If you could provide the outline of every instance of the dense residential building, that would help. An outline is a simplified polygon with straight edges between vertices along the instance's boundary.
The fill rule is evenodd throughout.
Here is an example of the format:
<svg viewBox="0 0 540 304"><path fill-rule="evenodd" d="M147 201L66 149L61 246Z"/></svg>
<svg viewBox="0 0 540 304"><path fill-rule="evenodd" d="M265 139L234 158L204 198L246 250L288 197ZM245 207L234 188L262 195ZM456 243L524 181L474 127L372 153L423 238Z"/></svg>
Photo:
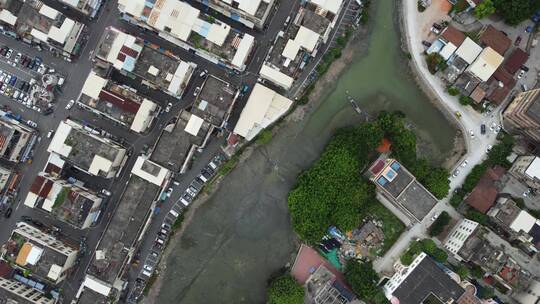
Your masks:
<svg viewBox="0 0 540 304"><path fill-rule="evenodd" d="M9 240L2 246L1 259L7 262L37 281L42 282L42 286L48 284L57 284L65 279L75 265L79 248L75 246L25 222L19 222L13 231Z"/></svg>
<svg viewBox="0 0 540 304"><path fill-rule="evenodd" d="M127 21L156 32L162 37L183 48L194 52L198 55L215 63L233 69L241 71L245 70L248 59L255 44L254 37L234 29L213 17L205 14L185 2L178 0L158 0L154 2L150 2L143 0L118 0L118 7L123 17Z"/></svg>
<svg viewBox="0 0 540 304"><path fill-rule="evenodd" d="M449 250L455 256L463 246L468 238L473 234L478 226L478 223L467 219L461 219L458 224L455 225L450 232L443 243L445 249Z"/></svg>
<svg viewBox="0 0 540 304"><path fill-rule="evenodd" d="M0 157L12 162L26 162L30 157L30 153L38 137L37 132L28 126L21 122L20 122L7 113L0 111Z"/></svg>
<svg viewBox="0 0 540 304"><path fill-rule="evenodd" d="M536 190L540 190L540 157L531 155L527 155L518 157L514 163L509 171L512 175L522 182L526 184L530 187Z"/></svg>
<svg viewBox="0 0 540 304"><path fill-rule="evenodd" d="M264 26L273 8L274 0L196 0L199 2L210 7L214 10L219 12L228 17L243 24L248 27L253 28L263 29Z"/></svg>
<svg viewBox="0 0 540 304"><path fill-rule="evenodd" d="M15 38L19 38L26 42L41 46L59 54L70 60L78 55L82 47L84 24L68 18L58 11L46 5L42 1L36 0L7 0L0 3L0 23L4 25L4 31Z"/></svg>
<svg viewBox="0 0 540 304"><path fill-rule="evenodd" d="M262 85L257 83L254 87L235 127L234 132L249 141L256 137L259 132L273 123L286 113L291 106L293 102L289 99Z"/></svg>
<svg viewBox="0 0 540 304"><path fill-rule="evenodd" d="M4 261L0 261L0 298L3 302L1 303L18 304L18 303L25 304L52 304L57 303L58 298L53 298L47 290L36 288L31 287L28 283L32 283L36 281L26 279L13 267Z"/></svg>
<svg viewBox="0 0 540 304"><path fill-rule="evenodd" d="M16 176L18 175L14 174L13 170L0 165L0 195L3 195L7 193L12 187L14 180L18 177Z"/></svg>
<svg viewBox="0 0 540 304"><path fill-rule="evenodd" d="M504 128L508 131L517 133L525 136L535 142L540 142L540 89L533 89L518 94L506 109L503 114L503 118Z"/></svg>
<svg viewBox="0 0 540 304"><path fill-rule="evenodd" d="M380 192L414 221L421 221L428 214L438 201L428 190L424 188L408 170L397 161L393 159L381 157L374 162L369 169L370 179L377 187Z"/></svg>
<svg viewBox="0 0 540 304"><path fill-rule="evenodd" d="M143 39L127 34L113 27L107 27L104 32L94 54L97 61L98 66L112 67L121 73L130 77L139 77L143 79L143 83L156 90L164 92L176 98L182 97L196 67L194 63L184 61L170 53L162 50L159 46L145 43Z"/></svg>
<svg viewBox="0 0 540 304"><path fill-rule="evenodd" d="M93 255L91 263L87 271L87 278L93 278L101 283L98 290L102 290L114 288L118 288L117 280L122 280L122 274L133 257L133 254L136 250L143 235L152 219L151 215L156 207L155 203L171 178L171 171L149 160L143 156L139 156L132 168L130 177L123 190L121 198L116 202L117 208Z"/></svg>
<svg viewBox="0 0 540 304"><path fill-rule="evenodd" d="M65 180L45 172L41 172L35 179L24 202L25 205L32 208L37 208L51 214L56 218L73 226L79 229L83 229L88 228L96 222L101 209L102 198L98 197L96 193L84 187L80 182Z"/></svg>
<svg viewBox="0 0 540 304"><path fill-rule="evenodd" d="M494 74L498 67L503 63L504 57L499 54L494 50L490 47L485 47L482 51L471 65L466 69L470 74L477 78L482 82L488 81L490 77Z"/></svg>
<svg viewBox="0 0 540 304"><path fill-rule="evenodd" d="M234 87L229 83L212 75L208 75L200 87L200 90L196 97L192 108L191 109L192 114L213 125L219 128L225 126L229 118L240 93L238 89ZM202 121L197 123L197 125L202 124Z"/></svg>
<svg viewBox="0 0 540 304"><path fill-rule="evenodd" d="M88 16L88 17L95 18L100 8L103 1L101 0L58 0L63 3L67 5Z"/></svg>
<svg viewBox="0 0 540 304"><path fill-rule="evenodd" d="M337 21L340 12L343 6L343 0L328 1L324 0L315 0L313 1L307 1L305 5L301 6L298 13L290 22L285 31L280 31L275 39L273 44L259 73L261 78L265 79L286 90L291 88L295 80L312 57L317 56L317 51L321 45L326 43Z"/></svg>
<svg viewBox="0 0 540 304"><path fill-rule="evenodd" d="M341 283L333 273L323 265L320 265L308 279L306 283L307 297L312 301L309 303L318 304L359 304L361 303L351 291L342 283Z"/></svg>
<svg viewBox="0 0 540 304"><path fill-rule="evenodd" d="M127 149L119 144L108 138L102 137L99 131L96 130L72 120L66 119L60 123L49 145L47 151L56 155L73 166L92 175L107 178L112 178L119 172L127 159Z"/></svg>
<svg viewBox="0 0 540 304"><path fill-rule="evenodd" d="M480 43L483 47L489 47L502 56L503 56L510 47L512 42L505 33L497 29L492 25L488 25L481 30L479 39Z"/></svg>
<svg viewBox="0 0 540 304"><path fill-rule="evenodd" d="M407 304L430 303L456 303L466 292L466 288L472 285L466 281L460 282L459 276L442 265L437 263L431 258L422 252L414 260L409 266L402 266L386 283L382 288L387 298L393 303Z"/></svg>
<svg viewBox="0 0 540 304"><path fill-rule="evenodd" d="M126 85L119 84L109 79L104 78L91 70L82 88L81 92L77 101L79 105L95 113L106 117L118 123L127 127L132 131L139 133L144 133L151 127L152 123L160 111L160 107L153 101L138 94L136 90Z"/></svg>

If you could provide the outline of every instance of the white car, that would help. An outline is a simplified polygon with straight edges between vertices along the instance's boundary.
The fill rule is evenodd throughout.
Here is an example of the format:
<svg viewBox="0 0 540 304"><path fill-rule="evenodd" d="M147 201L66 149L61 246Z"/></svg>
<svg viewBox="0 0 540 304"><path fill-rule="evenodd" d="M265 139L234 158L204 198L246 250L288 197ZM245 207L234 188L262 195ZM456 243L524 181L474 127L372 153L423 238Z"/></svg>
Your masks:
<svg viewBox="0 0 540 304"><path fill-rule="evenodd" d="M439 213L435 213L431 218L431 221L435 221L439 216Z"/></svg>
<svg viewBox="0 0 540 304"><path fill-rule="evenodd" d="M474 133L472 129L470 129L469 132L470 137L473 138L474 138Z"/></svg>
<svg viewBox="0 0 540 304"><path fill-rule="evenodd" d="M517 76L518 79L520 79L524 76L525 72L524 70L520 70L519 74Z"/></svg>
<svg viewBox="0 0 540 304"><path fill-rule="evenodd" d="M488 145L487 150L486 148L486 153L489 153L493 147L492 145Z"/></svg>
<svg viewBox="0 0 540 304"><path fill-rule="evenodd" d="M54 135L55 131L54 130L50 130L47 134L47 138L50 138Z"/></svg>
<svg viewBox="0 0 540 304"><path fill-rule="evenodd" d="M150 272L153 270L153 267L147 264L143 266L144 269Z"/></svg>
<svg viewBox="0 0 540 304"><path fill-rule="evenodd" d="M466 167L468 163L468 161L466 158L461 165L461 167Z"/></svg>
<svg viewBox="0 0 540 304"><path fill-rule="evenodd" d="M452 176L455 177L457 177L459 175L460 171L459 170L455 170Z"/></svg>
<svg viewBox="0 0 540 304"><path fill-rule="evenodd" d="M166 113L169 113L172 107L172 103L169 102L166 107L165 110Z"/></svg>
<svg viewBox="0 0 540 304"><path fill-rule="evenodd" d="M65 108L67 110L71 109L73 106L75 102L73 99L69 101Z"/></svg>
<svg viewBox="0 0 540 304"><path fill-rule="evenodd" d="M105 189L103 189L99 192L102 194L106 196L111 196L112 194L109 190Z"/></svg>
<svg viewBox="0 0 540 304"><path fill-rule="evenodd" d="M194 92L193 96L197 96L201 90L201 87L196 87L195 91Z"/></svg>

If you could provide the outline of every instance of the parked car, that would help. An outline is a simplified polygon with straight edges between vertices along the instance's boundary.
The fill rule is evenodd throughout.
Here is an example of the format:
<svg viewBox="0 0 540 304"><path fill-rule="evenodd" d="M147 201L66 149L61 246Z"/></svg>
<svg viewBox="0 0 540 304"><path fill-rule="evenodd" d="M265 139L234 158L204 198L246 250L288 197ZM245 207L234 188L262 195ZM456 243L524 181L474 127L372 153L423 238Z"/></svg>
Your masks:
<svg viewBox="0 0 540 304"><path fill-rule="evenodd" d="M460 171L459 170L455 170L452 176L455 177L457 177L459 175Z"/></svg>
<svg viewBox="0 0 540 304"><path fill-rule="evenodd" d="M487 125L483 124L481 126L481 134L485 134L486 132L486 126Z"/></svg>
<svg viewBox="0 0 540 304"><path fill-rule="evenodd" d="M194 198L195 197L196 197L198 193L197 188L196 190L193 186L189 186L186 190L186 191L190 196Z"/></svg>
<svg viewBox="0 0 540 304"><path fill-rule="evenodd" d="M13 50L12 49L8 49L7 53L6 53L5 57L9 59L9 57L10 59L13 53Z"/></svg>
<svg viewBox="0 0 540 304"><path fill-rule="evenodd" d="M474 133L472 129L470 129L469 132L470 137L473 138L474 138Z"/></svg>
<svg viewBox="0 0 540 304"><path fill-rule="evenodd" d="M150 272L153 270L153 267L147 264L143 266L143 270L144 269Z"/></svg>
<svg viewBox="0 0 540 304"><path fill-rule="evenodd" d="M162 229L167 229L165 230L170 231L172 227L169 225L165 223L164 222L161 226Z"/></svg>
<svg viewBox="0 0 540 304"><path fill-rule="evenodd" d="M19 51L19 54L18 52L14 60L15 63L19 63L22 57L22 55Z"/></svg>
<svg viewBox="0 0 540 304"><path fill-rule="evenodd" d="M66 110L70 110L73 106L75 102L72 98L68 103L65 108Z"/></svg>
<svg viewBox="0 0 540 304"><path fill-rule="evenodd" d="M52 114L54 112L53 108L47 108L43 113L43 115L47 116L48 115Z"/></svg>
<svg viewBox="0 0 540 304"><path fill-rule="evenodd" d="M520 70L517 76L518 79L520 79L525 75L525 71L524 70Z"/></svg>
<svg viewBox="0 0 540 304"><path fill-rule="evenodd" d="M166 192L165 193L167 197L170 197L173 191L173 188L168 188Z"/></svg>
<svg viewBox="0 0 540 304"><path fill-rule="evenodd" d="M9 81L9 83L11 86L15 86L17 79L18 78L14 75L12 75Z"/></svg>
<svg viewBox="0 0 540 304"><path fill-rule="evenodd" d="M169 102L166 107L165 110L166 113L169 113L172 107L172 103Z"/></svg>
<svg viewBox="0 0 540 304"><path fill-rule="evenodd" d="M468 164L468 160L466 159L462 162L461 167L466 167Z"/></svg>
<svg viewBox="0 0 540 304"><path fill-rule="evenodd" d="M429 42L424 40L423 42L422 40L422 44L426 47L429 48L432 44Z"/></svg>
<svg viewBox="0 0 540 304"><path fill-rule="evenodd" d="M12 208L9 208L5 211L4 216L6 218L10 218L10 217L12 213Z"/></svg>
<svg viewBox="0 0 540 304"><path fill-rule="evenodd" d="M158 258L157 257L159 256L158 252L154 251L151 251L151 256Z"/></svg>
<svg viewBox="0 0 540 304"><path fill-rule="evenodd" d="M102 194L109 197L110 196L113 194L108 190L106 189L102 189L100 192Z"/></svg>
<svg viewBox="0 0 540 304"><path fill-rule="evenodd" d="M169 213L176 218L179 216L179 213L174 210L170 210L170 212Z"/></svg>
<svg viewBox="0 0 540 304"><path fill-rule="evenodd" d="M201 72L199 76L200 77L204 77L208 72L209 71L205 70Z"/></svg>
<svg viewBox="0 0 540 304"><path fill-rule="evenodd" d="M194 92L193 96L197 96L201 90L201 87L196 87L194 91Z"/></svg>
<svg viewBox="0 0 540 304"><path fill-rule="evenodd" d="M28 120L27 122L27 126L28 125L34 128L37 128L38 125L36 125L38 124L30 120Z"/></svg>
<svg viewBox="0 0 540 304"><path fill-rule="evenodd" d="M49 130L49 131L46 136L48 138L50 138L54 135L55 131L53 130Z"/></svg>

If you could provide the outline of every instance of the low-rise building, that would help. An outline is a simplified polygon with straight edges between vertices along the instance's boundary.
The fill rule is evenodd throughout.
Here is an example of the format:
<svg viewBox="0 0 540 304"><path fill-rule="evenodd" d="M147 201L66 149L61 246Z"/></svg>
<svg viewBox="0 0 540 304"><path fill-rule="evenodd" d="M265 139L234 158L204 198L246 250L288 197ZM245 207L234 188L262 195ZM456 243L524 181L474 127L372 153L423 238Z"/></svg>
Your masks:
<svg viewBox="0 0 540 304"><path fill-rule="evenodd" d="M255 43L254 37L235 29L213 17L201 12L184 1L176 0L158 0L154 2L150 2L143 0L118 0L118 6L123 18L127 21L156 32L162 37L187 50L191 50L200 56L217 64L240 71L244 71L248 60Z"/></svg>
<svg viewBox="0 0 540 304"><path fill-rule="evenodd" d="M490 47L485 47L482 51L471 65L466 69L469 73L477 78L481 81L484 82L488 81L490 77L494 74L498 67L503 63L504 57L499 54L494 50Z"/></svg>
<svg viewBox="0 0 540 304"><path fill-rule="evenodd" d="M53 297L50 292L50 290L45 289L45 285L40 285L32 287L29 285L36 282L31 279L24 278L18 270L8 264L7 262L0 260L0 298L2 303L11 304L54 304L58 302L58 297ZM39 288L43 286L43 290Z"/></svg>
<svg viewBox="0 0 540 304"><path fill-rule="evenodd" d="M136 90L126 85L119 84L109 79L104 78L91 70L83 86L77 102L83 107L95 113L106 117L118 123L127 127L131 130L138 133L144 133L149 129L161 108L153 101L138 94Z"/></svg>
<svg viewBox="0 0 540 304"><path fill-rule="evenodd" d="M489 232L486 229L479 226L477 230L466 239L465 243L454 257L459 260L473 263L479 266L487 272L492 273L496 273L499 271L509 258L507 254L500 248L494 246L483 237Z"/></svg>
<svg viewBox="0 0 540 304"><path fill-rule="evenodd" d="M489 25L484 27L480 33L479 41L482 46L487 48L488 47L492 49L499 54L503 56L510 47L512 42L508 36L504 33L496 28L492 25Z"/></svg>
<svg viewBox="0 0 540 304"><path fill-rule="evenodd" d="M115 290L106 283L90 275L86 275L84 280L79 289L76 295L76 304L105 304L109 303L111 298L116 298Z"/></svg>
<svg viewBox="0 0 540 304"><path fill-rule="evenodd" d="M159 198L161 193L171 177L171 171L149 160L143 156L139 156L132 169L130 177L117 204L117 208L94 253L87 272L88 277L94 278L100 282L100 290L107 288L117 288L123 284L117 284L118 280L122 280L122 275L133 256L151 220L151 215L155 207L155 203Z"/></svg>
<svg viewBox="0 0 540 304"><path fill-rule="evenodd" d="M197 1L230 18L241 23L250 28L263 29L267 19L273 9L274 0L200 0Z"/></svg>
<svg viewBox="0 0 540 304"><path fill-rule="evenodd" d="M131 77L140 77L146 85L159 91L162 91L176 98L182 97L196 67L196 64L182 60L171 53L163 50L158 46L150 44L147 45L143 39L125 33L113 27L106 28L96 49L95 56L99 65L111 66L122 73Z"/></svg>
<svg viewBox="0 0 540 304"><path fill-rule="evenodd" d="M19 122L6 112L0 111L0 157L12 162L26 162L30 157L30 153L38 138L36 131L23 123Z"/></svg>
<svg viewBox="0 0 540 304"><path fill-rule="evenodd" d="M428 303L452 303L457 301L465 293L465 289L460 284L459 276L443 266L439 264L422 252L414 260L410 265L395 273L386 283L383 287L383 291L391 303L409 304Z"/></svg>
<svg viewBox="0 0 540 304"><path fill-rule="evenodd" d="M376 185L378 190L387 198L413 220L420 221L428 214L438 201L430 192L421 185L411 173L396 160L390 159L379 158L371 166L369 170L370 180Z"/></svg>
<svg viewBox="0 0 540 304"><path fill-rule="evenodd" d="M103 1L101 0L59 0L60 2L69 6L70 7L75 9L91 18L95 18L101 6Z"/></svg>
<svg viewBox="0 0 540 304"><path fill-rule="evenodd" d="M349 303L354 304L360 304L361 302L356 298L355 294L351 291L341 282L337 278L334 274L323 265L320 265L310 277L306 283L307 296L313 304L345 304Z"/></svg>
<svg viewBox="0 0 540 304"><path fill-rule="evenodd" d="M119 172L127 159L127 149L109 138L102 137L98 131L89 127L69 119L60 122L60 123L49 145L47 151L56 154L65 161L79 169L91 175L107 178L112 178Z"/></svg>
<svg viewBox="0 0 540 304"><path fill-rule="evenodd" d="M292 19L285 31L280 31L277 35L264 63L259 73L260 77L270 81L283 89L288 90L292 87L294 81L298 76L311 58L316 56L319 46L327 42L331 32L337 21L340 12L343 6L343 0L328 1L324 0L313 0L300 7L298 14Z"/></svg>
<svg viewBox="0 0 540 304"><path fill-rule="evenodd" d="M450 252L455 256L463 246L467 240L475 231L478 226L478 223L467 219L461 219L458 224L454 226L443 243L444 248Z"/></svg>
<svg viewBox="0 0 540 304"><path fill-rule="evenodd" d="M164 127L158 140L152 150L151 160L165 167L173 172L177 172L184 173L196 149L204 148L214 128L211 124L196 115L186 111L183 111L178 115L177 119Z"/></svg>
<svg viewBox="0 0 540 304"><path fill-rule="evenodd" d="M503 120L504 128L508 131L523 135L535 142L540 142L540 88L519 93L509 105L503 113Z"/></svg>
<svg viewBox="0 0 540 304"><path fill-rule="evenodd" d="M227 82L212 75L209 75L202 85L191 110L192 114L219 128L225 126L229 118L240 92L234 87ZM196 124L203 124L200 122Z"/></svg>
<svg viewBox="0 0 540 304"><path fill-rule="evenodd" d="M63 56L68 59L72 59L78 55L82 47L82 33L85 26L81 23L68 18L58 11L46 5L42 1L36 0L7 0L0 3L0 22L4 27L4 31L15 38L19 38L29 43L40 45Z"/></svg>
<svg viewBox="0 0 540 304"><path fill-rule="evenodd" d="M273 123L286 113L291 106L293 102L289 99L262 85L257 83L254 87L235 127L234 132L249 141L256 137L259 132Z"/></svg>
<svg viewBox="0 0 540 304"><path fill-rule="evenodd" d="M5 196L9 191L13 189L13 183L16 182L17 176L12 170L1 165L0 166L0 195L1 195Z"/></svg>
<svg viewBox="0 0 540 304"><path fill-rule="evenodd" d="M54 175L42 171L34 180L24 202L25 205L32 208L37 208L51 214L56 218L73 226L79 229L83 229L88 228L97 221L101 208L102 198L98 197L96 193L84 187L80 182L64 180Z"/></svg>
<svg viewBox="0 0 540 304"><path fill-rule="evenodd" d="M501 188L501 184L500 179L502 178L506 171L503 167L497 166L488 169L480 179L478 183L465 200L467 204L475 209L479 212L486 214L491 207L495 204L495 201L499 192L499 188Z"/></svg>
<svg viewBox="0 0 540 304"><path fill-rule="evenodd" d="M540 192L540 157L535 156L531 155L519 156L514 163L509 171L512 175L522 182L526 184L530 187Z"/></svg>
<svg viewBox="0 0 540 304"><path fill-rule="evenodd" d="M1 259L7 262L23 272L27 278L34 279L43 285L50 284L55 285L66 279L66 278L75 265L79 248L75 245L62 240L48 233L25 222L19 222L13 231L9 240L2 246Z"/></svg>

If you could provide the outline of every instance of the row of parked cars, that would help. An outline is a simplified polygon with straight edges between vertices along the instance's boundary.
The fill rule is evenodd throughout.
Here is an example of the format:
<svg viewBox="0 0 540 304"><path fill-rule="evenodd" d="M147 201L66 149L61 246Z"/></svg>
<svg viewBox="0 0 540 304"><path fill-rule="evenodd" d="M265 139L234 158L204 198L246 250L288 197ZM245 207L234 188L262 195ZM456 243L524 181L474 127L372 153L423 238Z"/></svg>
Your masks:
<svg viewBox="0 0 540 304"><path fill-rule="evenodd" d="M0 70L0 93L32 109L32 102L29 93L31 89L32 84L17 78L18 77L7 72Z"/></svg>
<svg viewBox="0 0 540 304"><path fill-rule="evenodd" d="M18 65L29 69L41 74L45 74L47 72L47 68L44 64L42 59L39 57L32 58L19 52L15 55L13 50L6 46L0 48L0 56L4 56L10 65L16 66Z"/></svg>

